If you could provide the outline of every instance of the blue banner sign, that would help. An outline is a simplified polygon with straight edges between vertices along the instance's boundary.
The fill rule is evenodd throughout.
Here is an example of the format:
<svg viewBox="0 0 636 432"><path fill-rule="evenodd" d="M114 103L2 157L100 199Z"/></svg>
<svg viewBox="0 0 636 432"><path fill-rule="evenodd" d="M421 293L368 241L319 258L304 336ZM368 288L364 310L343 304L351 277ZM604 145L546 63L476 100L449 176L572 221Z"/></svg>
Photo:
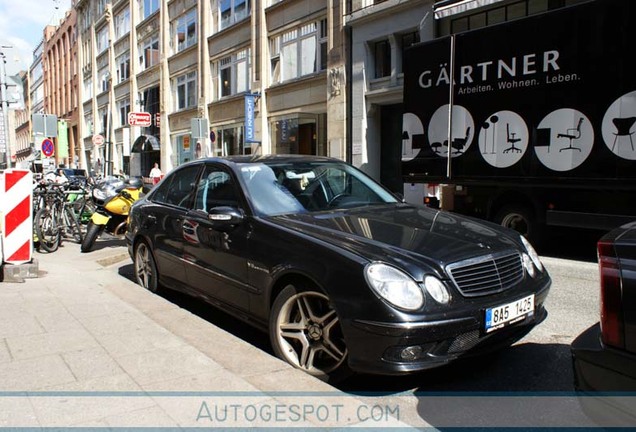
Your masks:
<svg viewBox="0 0 636 432"><path fill-rule="evenodd" d="M245 98L245 142L254 142L254 113L255 95L246 95Z"/></svg>

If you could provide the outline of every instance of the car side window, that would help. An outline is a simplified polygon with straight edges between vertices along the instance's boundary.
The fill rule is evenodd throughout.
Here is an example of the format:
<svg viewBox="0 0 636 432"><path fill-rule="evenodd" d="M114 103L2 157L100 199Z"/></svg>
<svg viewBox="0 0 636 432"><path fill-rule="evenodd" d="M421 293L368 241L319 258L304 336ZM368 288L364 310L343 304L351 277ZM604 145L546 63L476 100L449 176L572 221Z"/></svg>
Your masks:
<svg viewBox="0 0 636 432"><path fill-rule="evenodd" d="M172 174L169 182L162 182L160 190L153 194L152 201L160 202L185 208L190 208L194 197L196 181L200 169L200 165L195 165L180 170Z"/></svg>
<svg viewBox="0 0 636 432"><path fill-rule="evenodd" d="M239 201L235 183L229 173L216 166L208 165L205 169L203 175L199 181L196 190L196 197L194 207L195 209L209 212L211 208L222 206L239 207Z"/></svg>

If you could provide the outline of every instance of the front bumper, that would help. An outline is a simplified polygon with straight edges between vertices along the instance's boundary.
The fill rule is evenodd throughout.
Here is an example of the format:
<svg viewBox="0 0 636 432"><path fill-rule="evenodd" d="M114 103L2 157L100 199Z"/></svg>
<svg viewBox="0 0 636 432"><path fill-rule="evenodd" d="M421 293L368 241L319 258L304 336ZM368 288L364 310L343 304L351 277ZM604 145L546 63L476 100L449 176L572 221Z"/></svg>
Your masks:
<svg viewBox="0 0 636 432"><path fill-rule="evenodd" d="M636 407L633 398L636 387L636 355L623 351L604 346L601 341L600 332L600 325L597 323L580 334L571 344L571 351L574 374L574 388L580 392L579 402L585 413L592 419L602 425L615 426L636 425Z"/></svg>
<svg viewBox="0 0 636 432"><path fill-rule="evenodd" d="M346 326L347 342L349 350L349 366L357 372L396 375L414 372L441 366L461 357L476 355L496 350L510 345L524 336L548 316L544 305L550 286L549 281L540 291L535 293L535 313L521 321L490 333L484 333L484 313L480 308L462 316L428 321L405 323L390 323L356 319L341 323ZM418 354L406 362L400 355L406 347L413 348Z"/></svg>

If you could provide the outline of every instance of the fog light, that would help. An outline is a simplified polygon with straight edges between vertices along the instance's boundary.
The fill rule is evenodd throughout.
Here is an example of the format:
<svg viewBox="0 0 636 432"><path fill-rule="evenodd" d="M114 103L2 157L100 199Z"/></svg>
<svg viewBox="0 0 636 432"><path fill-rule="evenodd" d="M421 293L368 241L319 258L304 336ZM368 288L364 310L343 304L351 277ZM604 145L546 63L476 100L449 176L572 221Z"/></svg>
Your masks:
<svg viewBox="0 0 636 432"><path fill-rule="evenodd" d="M400 352L400 356L402 360L411 361L418 359L421 356L422 352L422 348L419 346L412 346L410 347L405 348Z"/></svg>

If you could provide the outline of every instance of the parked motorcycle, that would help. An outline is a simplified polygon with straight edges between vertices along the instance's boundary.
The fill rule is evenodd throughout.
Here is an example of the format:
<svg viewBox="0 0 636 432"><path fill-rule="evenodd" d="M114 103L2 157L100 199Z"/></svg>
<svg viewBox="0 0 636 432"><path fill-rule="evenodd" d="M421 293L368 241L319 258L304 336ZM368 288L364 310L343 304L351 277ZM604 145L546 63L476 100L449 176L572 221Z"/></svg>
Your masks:
<svg viewBox="0 0 636 432"><path fill-rule="evenodd" d="M142 181L137 178L132 178L124 180L117 178L108 178L103 180L94 187L92 197L95 204L96 208L87 226L86 233L81 245L81 252L89 252L92 248L96 240L101 234L104 231L116 236L122 234L126 231L127 220L130 209L133 203L138 200L142 191L143 185Z"/></svg>

